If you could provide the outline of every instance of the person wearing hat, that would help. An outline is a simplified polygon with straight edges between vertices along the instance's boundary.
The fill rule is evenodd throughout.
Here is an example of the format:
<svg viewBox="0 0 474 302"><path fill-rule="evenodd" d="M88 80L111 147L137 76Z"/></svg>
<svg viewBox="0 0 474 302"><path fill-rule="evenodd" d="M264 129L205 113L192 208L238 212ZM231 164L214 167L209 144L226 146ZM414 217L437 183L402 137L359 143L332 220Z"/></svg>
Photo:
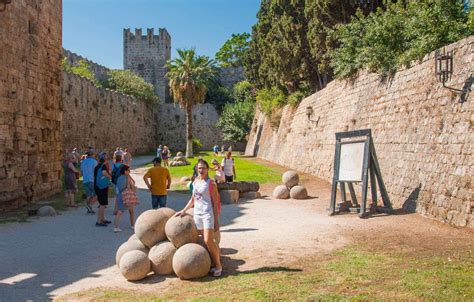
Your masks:
<svg viewBox="0 0 474 302"><path fill-rule="evenodd" d="M169 189L171 184L171 177L168 169L160 166L162 159L158 157L153 159L153 163L154 167L150 168L146 173L143 178L148 188L151 192L152 198L152 208L155 209L163 207L166 207L167 197L167 189Z"/></svg>

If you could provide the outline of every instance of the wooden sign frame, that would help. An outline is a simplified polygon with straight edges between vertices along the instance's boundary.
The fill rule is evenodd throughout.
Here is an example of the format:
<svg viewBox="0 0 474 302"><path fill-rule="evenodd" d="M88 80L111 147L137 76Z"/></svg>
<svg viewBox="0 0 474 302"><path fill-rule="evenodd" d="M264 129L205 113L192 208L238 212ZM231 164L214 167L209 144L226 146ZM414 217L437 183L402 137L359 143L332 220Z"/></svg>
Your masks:
<svg viewBox="0 0 474 302"><path fill-rule="evenodd" d="M366 208L368 185L370 179L372 203L371 211L377 211L387 213L393 213L393 209L385 186L383 180L372 139L371 129L363 129L352 131L335 133L336 141L334 163L334 170L330 204L329 210L329 214L333 215L349 208L358 208L360 218L366 217L368 213ZM341 164L341 147L345 144L354 144L357 143L364 143L364 150L361 176L361 180L349 181L340 178ZM354 187L354 183L362 183L362 193L361 204L359 207ZM337 186L339 183L340 187L343 208L336 209ZM377 192L377 185L383 201L383 207L378 207ZM347 202L345 187L347 182L351 197L351 202Z"/></svg>

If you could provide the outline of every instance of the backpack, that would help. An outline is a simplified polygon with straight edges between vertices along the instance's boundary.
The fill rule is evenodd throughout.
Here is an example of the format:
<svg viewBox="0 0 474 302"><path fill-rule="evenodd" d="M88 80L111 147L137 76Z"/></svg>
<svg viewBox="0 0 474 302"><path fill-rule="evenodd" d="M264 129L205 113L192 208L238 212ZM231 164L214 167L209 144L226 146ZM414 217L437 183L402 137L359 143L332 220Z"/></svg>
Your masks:
<svg viewBox="0 0 474 302"><path fill-rule="evenodd" d="M217 199L218 211L218 215L220 215L221 210L221 206L220 195L218 191L217 192ZM209 180L209 188L211 200L213 202L212 198L213 194L213 186L214 188L213 182L210 178Z"/></svg>
<svg viewBox="0 0 474 302"><path fill-rule="evenodd" d="M112 171L112 176L111 174L112 179L113 180L111 180L114 185L118 184L117 183L118 178L121 176L120 169L122 165L121 162L117 167L117 164L114 164Z"/></svg>
<svg viewBox="0 0 474 302"><path fill-rule="evenodd" d="M98 168L96 178L96 185L99 189L103 189L107 188L110 184L110 179L102 174L102 169L103 165L100 165Z"/></svg>

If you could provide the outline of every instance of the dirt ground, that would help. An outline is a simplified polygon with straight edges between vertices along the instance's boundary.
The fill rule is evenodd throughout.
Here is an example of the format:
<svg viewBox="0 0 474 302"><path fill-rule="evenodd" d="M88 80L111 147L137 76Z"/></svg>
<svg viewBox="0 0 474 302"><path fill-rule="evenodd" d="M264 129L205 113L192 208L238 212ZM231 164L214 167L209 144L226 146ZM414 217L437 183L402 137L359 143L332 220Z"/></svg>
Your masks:
<svg viewBox="0 0 474 302"><path fill-rule="evenodd" d="M453 250L472 250L474 246L474 230L454 228L423 217L417 214L403 213L396 215L379 214L362 220L355 214L347 214L328 216L326 211L330 197L330 183L310 175L300 173L301 181L307 188L310 196L307 200L275 200L270 197L275 184L261 185L262 198L254 200L241 200L236 205L222 205L221 249L225 274L234 274L269 267L283 266L294 263L303 257L315 255L324 256L337 249L352 244L369 244L380 249L403 249L408 252L427 254L432 253L449 255ZM0 234L4 238L21 238L23 232L37 232L36 237L41 242L41 231L42 225L54 224L57 229L63 220L68 221L73 218L76 222L70 228L68 240L76 243L71 249L86 261L53 261L46 270L44 279L40 283L55 284L49 289L36 290L35 286L29 287L20 283L7 287L0 281L0 290L7 294L3 297L24 300L28 298L53 298L97 287L116 288L145 291L169 290L184 283L176 277L151 276L142 281L133 283L123 279L114 263L116 248L132 235L132 230L126 228L128 223L126 215L122 222L124 232L115 235L111 230L99 230L93 228L90 216L86 219L81 210L64 212L61 218L46 218L41 221L18 226L15 230L0 225ZM188 194L171 192L168 198L168 205L177 210L181 209L190 197ZM149 192L141 189L139 195L142 202L137 210L138 214L150 208ZM5 268L0 278L21 270L21 266L9 271L10 261L0 259L0 267ZM137 181L139 188L144 189L144 184L141 180L144 170L136 170L132 174ZM74 226L83 222L88 221L89 230L75 231ZM60 281L61 274L66 274L71 271L76 271L75 277ZM31 263L24 268L25 272L34 270L36 263ZM22 245L12 244L14 250L16 247L20 258ZM92 230L95 237L84 239L84 235ZM94 260L98 260L101 264L85 269ZM266 165L273 166L283 171L284 168L271 163L265 162ZM55 254L63 255L71 252L58 250ZM40 261L40 258L28 261ZM101 252L94 252L97 248Z"/></svg>

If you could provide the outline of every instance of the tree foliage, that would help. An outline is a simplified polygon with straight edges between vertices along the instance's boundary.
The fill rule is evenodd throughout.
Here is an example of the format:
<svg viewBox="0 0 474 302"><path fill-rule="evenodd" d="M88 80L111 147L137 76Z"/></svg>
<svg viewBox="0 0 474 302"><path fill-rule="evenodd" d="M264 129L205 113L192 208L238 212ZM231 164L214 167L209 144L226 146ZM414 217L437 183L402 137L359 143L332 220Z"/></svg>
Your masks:
<svg viewBox="0 0 474 302"><path fill-rule="evenodd" d="M214 105L218 112L221 112L226 104L234 102L232 95L232 91L224 86L222 86L218 81L212 81L209 85L206 93L205 102Z"/></svg>
<svg viewBox="0 0 474 302"><path fill-rule="evenodd" d="M195 104L201 103L205 100L205 96L209 85L215 78L216 73L215 62L206 56L198 56L194 48L192 49L177 49L178 57L172 60L168 61L166 65L168 69L167 77L169 80L169 85L172 96L175 102L179 104L181 108L185 108L187 119L186 127L187 137L186 157L193 157L192 143L193 139L192 132L192 109Z"/></svg>
<svg viewBox="0 0 474 302"><path fill-rule="evenodd" d="M394 73L400 67L407 66L414 60L420 60L426 54L445 45L456 41L474 32L468 22L468 13L463 10L462 1L442 0L425 0L423 1L416 1L389 3L386 10L379 9L374 13L367 16L360 12L353 17L350 23L337 26L332 35L341 46L330 51L331 64L337 77L347 78L355 75L359 70L364 69L386 76Z"/></svg>
<svg viewBox="0 0 474 302"><path fill-rule="evenodd" d="M67 72L86 78L92 82L96 87L102 87L102 83L100 83L97 79L95 75L92 71L89 63L85 60L81 60L77 61L77 63L73 65L70 65L66 58L63 58L61 62L62 69Z"/></svg>
<svg viewBox="0 0 474 302"><path fill-rule="evenodd" d="M142 78L129 70L110 70L108 73L108 80L105 86L116 91L126 94L131 95L135 97L146 101L152 103L158 102L159 100L158 96L155 94L153 85L147 82Z"/></svg>
<svg viewBox="0 0 474 302"><path fill-rule="evenodd" d="M246 53L249 47L250 33L242 33L240 34L232 34L231 39L227 40L215 55L217 61L221 67L231 67L242 66L242 60Z"/></svg>
<svg viewBox="0 0 474 302"><path fill-rule="evenodd" d="M233 103L226 104L219 120L216 125L222 132L225 140L238 142L243 141L247 138L247 136L250 131L255 111L255 103L250 100L246 100Z"/></svg>
<svg viewBox="0 0 474 302"><path fill-rule="evenodd" d="M239 82L234 85L232 95L233 95L233 99L238 102L241 101L249 100L255 102L255 95L254 88L251 83L245 80L240 82Z"/></svg>

